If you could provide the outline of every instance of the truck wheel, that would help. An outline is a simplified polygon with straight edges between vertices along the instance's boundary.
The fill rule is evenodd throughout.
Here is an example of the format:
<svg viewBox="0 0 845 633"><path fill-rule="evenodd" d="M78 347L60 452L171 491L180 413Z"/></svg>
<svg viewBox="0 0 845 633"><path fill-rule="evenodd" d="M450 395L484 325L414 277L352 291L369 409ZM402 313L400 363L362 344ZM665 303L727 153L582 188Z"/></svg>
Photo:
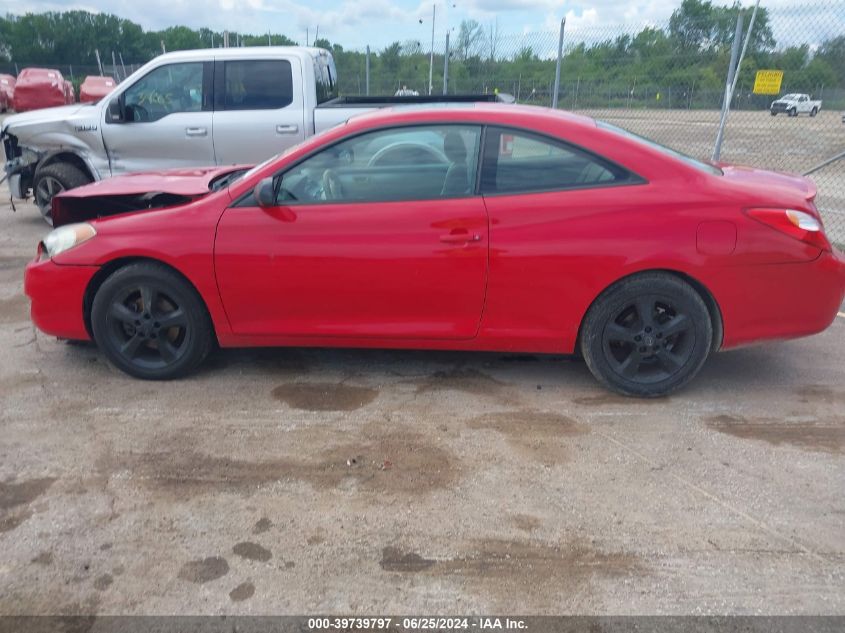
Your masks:
<svg viewBox="0 0 845 633"><path fill-rule="evenodd" d="M816 116L818 112L818 108L814 107L813 108L810 113L810 117L814 117Z"/></svg>
<svg viewBox="0 0 845 633"><path fill-rule="evenodd" d="M33 190L36 204L45 221L52 226L51 205L53 196L63 191L88 184L93 181L90 177L76 166L68 163L55 163L37 169L33 183Z"/></svg>
<svg viewBox="0 0 845 633"><path fill-rule="evenodd" d="M770 115L773 117L776 116L777 112L773 111L770 111Z"/></svg>
<svg viewBox="0 0 845 633"><path fill-rule="evenodd" d="M789 116L792 117L796 117L798 116L797 109L793 107L789 111Z"/></svg>

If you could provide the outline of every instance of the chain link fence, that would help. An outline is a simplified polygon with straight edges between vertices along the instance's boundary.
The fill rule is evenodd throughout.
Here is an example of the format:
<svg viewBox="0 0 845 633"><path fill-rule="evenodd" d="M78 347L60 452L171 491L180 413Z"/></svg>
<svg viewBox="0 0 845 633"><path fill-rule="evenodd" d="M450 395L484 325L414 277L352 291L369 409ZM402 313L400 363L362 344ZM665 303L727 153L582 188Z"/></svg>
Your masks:
<svg viewBox="0 0 845 633"><path fill-rule="evenodd" d="M738 12L742 12L743 39L751 20L751 8L715 7L709 15L685 16L681 10L662 23L588 24L583 20L565 25L557 106L602 119L699 158L712 158L718 130ZM829 1L762 8L755 17L747 52L741 64L721 146L721 160L802 174L845 149L845 22L845 3ZM429 76L432 93L510 93L519 103L552 106L560 32L552 31L505 35L473 23L463 23L433 45L416 41L398 42L375 52L334 49L344 93L392 94L405 87L423 94L429 92ZM831 239L845 246L845 162L841 158L810 174L819 189L817 201ZM818 116L769 116L769 104L778 97L755 94L753 88L757 69L784 70L780 95L792 92L808 93L823 102Z"/></svg>
<svg viewBox="0 0 845 633"><path fill-rule="evenodd" d="M685 13L683 4L669 19L656 23L591 23L589 17L569 18L565 25L557 106L602 119L699 158L713 157L738 14L742 14L743 38L751 20L751 8L710 6L707 11ZM845 149L845 4L841 0L823 0L761 8L755 17L747 51L741 64L721 147L721 160L804 174ZM400 41L381 47L350 49L318 39L316 45L331 47L337 64L340 94L394 94L404 88L421 94L506 92L520 103L548 106L553 104L560 32L556 30L510 34L470 21L450 28L447 35L432 42ZM810 174L820 190L817 201L831 239L845 246L845 161L839 158ZM818 116L770 116L768 106L777 97L755 94L753 88L757 69L776 69L784 72L780 95L792 92L808 93L823 102ZM77 88L86 75L101 74L98 65L61 65L57 67ZM103 73L120 81L137 69L138 64L103 64ZM0 72L16 72L26 64L0 64Z"/></svg>

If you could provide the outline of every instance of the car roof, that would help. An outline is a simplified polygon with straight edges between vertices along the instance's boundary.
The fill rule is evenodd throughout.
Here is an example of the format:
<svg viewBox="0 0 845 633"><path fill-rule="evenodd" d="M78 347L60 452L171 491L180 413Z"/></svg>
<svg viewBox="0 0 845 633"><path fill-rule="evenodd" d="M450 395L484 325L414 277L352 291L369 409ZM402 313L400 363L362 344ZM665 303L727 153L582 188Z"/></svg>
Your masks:
<svg viewBox="0 0 845 633"><path fill-rule="evenodd" d="M154 61L207 60L214 58L224 58L232 59L261 57L265 58L277 55L288 55L300 57L308 56L313 57L325 53L324 49L312 47L292 46L257 46L247 47L210 48L176 51L157 56Z"/></svg>
<svg viewBox="0 0 845 633"><path fill-rule="evenodd" d="M350 127L376 127L382 125L431 122L471 122L502 125L516 127L540 128L561 123L580 127L595 128L596 124L593 118L565 111L536 106L481 102L473 103L453 103L445 102L437 104L410 104L406 106L393 106L371 111L352 117L349 121Z"/></svg>

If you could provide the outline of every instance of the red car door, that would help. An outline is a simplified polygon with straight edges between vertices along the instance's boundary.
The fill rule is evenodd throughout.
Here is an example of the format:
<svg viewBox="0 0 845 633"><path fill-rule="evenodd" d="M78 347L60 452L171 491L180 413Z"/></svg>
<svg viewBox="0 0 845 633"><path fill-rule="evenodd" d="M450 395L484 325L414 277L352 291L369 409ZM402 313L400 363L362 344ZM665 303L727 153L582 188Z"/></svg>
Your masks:
<svg viewBox="0 0 845 633"><path fill-rule="evenodd" d="M487 217L483 201L474 191L480 132L477 127L439 125L390 130L363 135L326 149L275 177L276 204L262 207L251 196L225 211L219 224L215 246L215 267L222 300L234 332L243 335L457 339L467 339L476 336L484 302L487 272Z"/></svg>

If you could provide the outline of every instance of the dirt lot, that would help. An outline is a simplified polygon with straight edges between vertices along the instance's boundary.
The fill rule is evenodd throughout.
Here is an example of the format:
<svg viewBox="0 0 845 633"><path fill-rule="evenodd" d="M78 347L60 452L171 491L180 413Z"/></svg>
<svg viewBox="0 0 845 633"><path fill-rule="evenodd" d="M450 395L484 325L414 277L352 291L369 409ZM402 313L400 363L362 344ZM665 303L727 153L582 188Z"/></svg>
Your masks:
<svg viewBox="0 0 845 633"><path fill-rule="evenodd" d="M135 381L111 369L93 347L59 342L33 331L22 291L22 270L46 228L30 204L13 214L4 200L0 212L0 614L179 614L426 613L617 614L642 613L845 614L845 317L814 338L716 355L689 389L669 399L645 402L618 398L599 389L582 363L561 358L488 354L307 350L227 351L217 353L202 372L187 380L160 384Z"/></svg>

